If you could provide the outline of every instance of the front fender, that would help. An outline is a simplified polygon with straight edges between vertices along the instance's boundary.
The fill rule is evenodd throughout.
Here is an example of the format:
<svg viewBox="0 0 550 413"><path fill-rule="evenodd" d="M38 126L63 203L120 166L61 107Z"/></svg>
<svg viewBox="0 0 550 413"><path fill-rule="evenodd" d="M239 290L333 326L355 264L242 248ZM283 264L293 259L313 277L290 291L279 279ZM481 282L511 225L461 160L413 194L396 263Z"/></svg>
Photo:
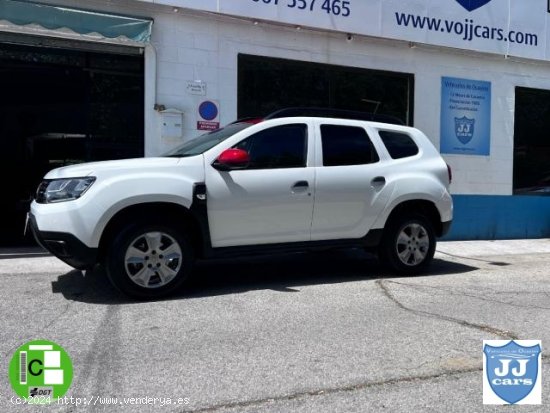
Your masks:
<svg viewBox="0 0 550 413"><path fill-rule="evenodd" d="M99 220L92 234L91 242L95 245L99 245L100 240L103 233L108 224L117 213L129 207L142 204L155 203L162 203L179 205L188 209L191 207L192 199L192 195L183 197L164 193L159 193L155 194L148 194L138 195L128 198L119 201L106 210Z"/></svg>

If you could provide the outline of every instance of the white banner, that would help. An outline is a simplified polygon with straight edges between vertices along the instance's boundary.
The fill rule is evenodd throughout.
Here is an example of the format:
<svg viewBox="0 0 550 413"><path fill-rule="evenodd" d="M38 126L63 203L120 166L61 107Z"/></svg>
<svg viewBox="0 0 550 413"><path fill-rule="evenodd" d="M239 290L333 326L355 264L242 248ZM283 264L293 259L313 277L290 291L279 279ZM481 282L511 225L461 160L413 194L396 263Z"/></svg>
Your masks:
<svg viewBox="0 0 550 413"><path fill-rule="evenodd" d="M355 34L387 38L507 55L550 61L550 45L547 39L550 31L549 10L550 0L364 0L140 0L180 7L221 13L242 17L258 19Z"/></svg>

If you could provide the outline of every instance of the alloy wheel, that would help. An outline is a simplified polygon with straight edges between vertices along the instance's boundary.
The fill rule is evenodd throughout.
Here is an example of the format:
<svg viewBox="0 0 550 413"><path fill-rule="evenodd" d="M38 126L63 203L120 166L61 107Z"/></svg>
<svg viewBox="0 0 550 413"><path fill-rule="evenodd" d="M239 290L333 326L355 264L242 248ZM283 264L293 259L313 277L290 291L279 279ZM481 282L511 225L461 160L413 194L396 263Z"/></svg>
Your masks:
<svg viewBox="0 0 550 413"><path fill-rule="evenodd" d="M150 288L157 288L165 286L169 283L176 277L182 266L183 255L182 250L178 242L171 236L163 232L147 232L134 239L129 245L126 252L124 261L126 273L133 282L141 287Z"/></svg>
<svg viewBox="0 0 550 413"><path fill-rule="evenodd" d="M409 223L400 230L396 243L397 254L401 262L406 265L412 267L421 264L426 258L428 254L430 246L430 238L427 230L421 225L417 223Z"/></svg>

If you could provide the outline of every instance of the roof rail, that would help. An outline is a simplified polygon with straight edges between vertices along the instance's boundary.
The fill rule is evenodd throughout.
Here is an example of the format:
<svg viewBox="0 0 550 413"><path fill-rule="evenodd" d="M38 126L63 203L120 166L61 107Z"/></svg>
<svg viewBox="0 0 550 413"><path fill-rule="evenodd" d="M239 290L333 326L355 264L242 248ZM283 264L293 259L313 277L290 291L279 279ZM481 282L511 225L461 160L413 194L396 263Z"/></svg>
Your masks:
<svg viewBox="0 0 550 413"><path fill-rule="evenodd" d="M401 125L405 123L395 116L365 112L330 108L308 107L292 107L278 110L266 116L263 120L291 117L300 117L304 116L309 117L336 118L371 121Z"/></svg>
<svg viewBox="0 0 550 413"><path fill-rule="evenodd" d="M236 121L231 122L230 124L245 123L254 124L262 122L264 119L265 118L257 117L244 117L246 118L241 118L236 120Z"/></svg>

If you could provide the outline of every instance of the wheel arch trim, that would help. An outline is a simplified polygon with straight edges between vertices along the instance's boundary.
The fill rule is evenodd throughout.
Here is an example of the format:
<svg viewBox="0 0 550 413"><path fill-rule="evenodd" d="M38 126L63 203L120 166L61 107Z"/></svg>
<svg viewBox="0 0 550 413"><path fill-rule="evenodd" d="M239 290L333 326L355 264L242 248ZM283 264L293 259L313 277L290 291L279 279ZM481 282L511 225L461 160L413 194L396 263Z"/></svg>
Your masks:
<svg viewBox="0 0 550 413"><path fill-rule="evenodd" d="M444 230L442 220L442 215L435 201L427 197L421 198L417 198L410 199L402 199L397 201L392 207L387 209L388 211L384 217L380 217L374 227L386 228L389 223L396 217L406 213L414 214L415 213L421 213L429 219L433 226L435 232L438 237L442 235Z"/></svg>
<svg viewBox="0 0 550 413"><path fill-rule="evenodd" d="M187 200L182 201L181 197L166 197L160 201L159 195L152 195L147 197L139 197L139 199L127 199L114 205L103 215L94 232L94 241L100 250L104 249L105 242L109 235L116 226L133 215L138 215L153 210L164 209L164 213L182 213L182 222L186 219L194 219L191 210L191 202Z"/></svg>

